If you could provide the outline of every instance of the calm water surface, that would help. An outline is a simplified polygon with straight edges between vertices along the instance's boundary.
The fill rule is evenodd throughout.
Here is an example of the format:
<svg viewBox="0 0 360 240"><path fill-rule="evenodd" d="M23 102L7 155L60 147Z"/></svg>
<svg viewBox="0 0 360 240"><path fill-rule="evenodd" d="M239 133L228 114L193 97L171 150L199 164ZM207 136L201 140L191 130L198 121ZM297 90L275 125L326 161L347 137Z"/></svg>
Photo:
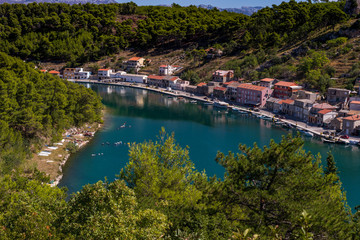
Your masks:
<svg viewBox="0 0 360 240"><path fill-rule="evenodd" d="M94 183L107 177L111 182L128 161L128 148L126 144L115 146L114 143L119 141L126 142L142 142L150 139L155 140L162 126L169 133L174 132L176 141L183 147L190 146L190 157L199 171L205 170L208 176L215 175L222 178L225 170L219 165L214 160L218 150L226 153L230 151L237 151L239 143L251 145L256 141L259 146L268 145L270 140L280 141L282 135L289 133L289 131L280 127L274 126L269 122L252 117L225 111L201 104L194 104L184 100L179 100L157 93L149 91L115 86L88 85L101 96L107 109L104 128L97 133L91 142L78 152L70 157L63 170L64 176L59 186L67 186L70 194L80 190L83 185ZM340 178L347 195L349 205L353 207L360 204L360 149L355 146L331 145L322 143L318 140L306 138L304 148L314 154L320 153L325 160L327 153L331 150L335 158L340 174ZM126 123L125 129L119 127Z"/></svg>

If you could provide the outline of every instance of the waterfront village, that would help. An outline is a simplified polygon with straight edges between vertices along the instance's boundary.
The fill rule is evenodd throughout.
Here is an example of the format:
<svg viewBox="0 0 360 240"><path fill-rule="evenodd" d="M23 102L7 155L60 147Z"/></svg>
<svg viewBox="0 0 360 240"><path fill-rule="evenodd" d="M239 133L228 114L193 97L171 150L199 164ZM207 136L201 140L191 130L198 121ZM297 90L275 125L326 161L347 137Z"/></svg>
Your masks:
<svg viewBox="0 0 360 240"><path fill-rule="evenodd" d="M180 66L168 65L160 65L158 74L154 75L131 74L126 72L138 72L145 64L149 60L139 57L134 57L125 62L124 71L114 71L111 69L99 69L96 75L82 69L84 68L64 68L62 72L53 70L48 72L49 73L68 80L84 80L108 83L127 83L133 85L139 85L155 89L163 89L175 93L184 92L189 96L199 99L212 100L219 104L241 106L249 108L255 111L270 112L277 117L292 120L301 123L306 124L304 128L311 128L312 126L321 127L328 135L325 141L334 141L335 136L341 137L343 142L349 143L348 138L354 139L357 145L356 136L360 136L360 80L357 80L356 91L338 88L329 88L325 97L316 92L306 90L304 87L292 82L268 78L260 79L257 81L247 82L243 79L235 78L233 70L217 70L212 75L212 80L208 82L202 82L196 85L192 85L187 81L181 79L176 74L181 68ZM41 72L47 72L44 68Z"/></svg>

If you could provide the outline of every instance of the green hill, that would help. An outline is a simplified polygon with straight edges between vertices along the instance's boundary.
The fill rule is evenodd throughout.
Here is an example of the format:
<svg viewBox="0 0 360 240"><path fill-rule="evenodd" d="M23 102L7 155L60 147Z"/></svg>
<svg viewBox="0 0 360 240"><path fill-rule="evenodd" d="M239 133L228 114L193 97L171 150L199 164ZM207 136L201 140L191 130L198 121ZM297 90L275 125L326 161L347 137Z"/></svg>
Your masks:
<svg viewBox="0 0 360 240"><path fill-rule="evenodd" d="M86 122L101 121L101 112L102 106L99 98L94 92L79 85L65 81L49 74L45 74L35 69L33 64L28 64L19 59L8 56L4 53L0 53L0 161L0 174L8 172L21 163L32 151L37 149L42 144L50 140L58 140L65 129L74 126L80 126Z"/></svg>

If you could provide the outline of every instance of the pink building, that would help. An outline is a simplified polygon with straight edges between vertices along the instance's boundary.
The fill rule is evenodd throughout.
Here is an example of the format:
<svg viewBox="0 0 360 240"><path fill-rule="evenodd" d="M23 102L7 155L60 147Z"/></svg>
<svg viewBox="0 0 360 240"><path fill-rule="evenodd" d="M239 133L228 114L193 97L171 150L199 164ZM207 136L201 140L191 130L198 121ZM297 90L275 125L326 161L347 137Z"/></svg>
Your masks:
<svg viewBox="0 0 360 240"><path fill-rule="evenodd" d="M237 102L241 104L253 105L257 106L262 107L265 105L266 101L270 96L272 92L272 90L266 87L258 86L250 84L242 84L238 86L237 91Z"/></svg>

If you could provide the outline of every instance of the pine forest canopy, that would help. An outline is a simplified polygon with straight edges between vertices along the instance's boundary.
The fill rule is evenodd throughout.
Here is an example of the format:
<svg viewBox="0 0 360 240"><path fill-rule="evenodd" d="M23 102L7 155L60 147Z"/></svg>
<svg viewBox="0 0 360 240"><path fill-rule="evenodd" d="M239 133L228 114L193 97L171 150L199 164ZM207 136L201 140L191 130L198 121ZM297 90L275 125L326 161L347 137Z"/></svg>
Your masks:
<svg viewBox="0 0 360 240"><path fill-rule="evenodd" d="M0 4L0 49L6 53L15 56L19 56L23 59L36 60L69 61L75 64L96 60L103 56L111 55L127 48L146 49L154 47L171 48L189 46L194 43L204 47L217 43L231 45L233 49L242 49L280 46L304 38L313 31L319 28L333 25L347 19L347 15L343 12L344 2L334 2L314 4L292 1L284 2L278 6L264 8L251 16L223 11L221 12L216 9L209 10L192 6L184 7L174 4L170 7L152 6L138 6L134 3L98 5L92 4L75 5L42 3L18 4Z"/></svg>
<svg viewBox="0 0 360 240"><path fill-rule="evenodd" d="M314 3L292 1L263 9L249 17L245 15L198 8L194 6L184 7L174 4L170 7L138 7L133 3L101 5L86 4L82 5L52 4L0 4L0 58L0 239L169 239L254 239L260 236L260 239L360 239L359 212L352 214L346 202L346 196L341 187L333 157L329 154L325 171L320 164L320 157L304 151L302 138L287 136L279 143L272 142L262 149L255 145L251 148L240 144L238 153L217 153L216 160L226 170L223 179L208 176L195 170L187 149L179 146L172 135L168 135L162 129L157 141L130 145L128 165L120 171L119 179L111 183L106 180L85 187L66 202L65 189L52 188L46 184L48 180L42 173L35 172L30 178L25 178L15 169L30 153L48 139L58 139L65 128L82 125L86 122L101 121L101 102L98 96L89 89L63 80L49 74L40 73L33 65L8 55L20 56L24 60L46 60L69 61L75 64L92 60L118 52L126 48L148 49L155 47L185 47L195 43L205 47L215 43L233 46L233 50L284 46L293 41L304 38L321 27L330 27L349 18L343 11L344 2ZM321 53L312 53L300 65L302 74L309 74L323 67L326 62L315 66L312 59L325 59Z"/></svg>
<svg viewBox="0 0 360 240"><path fill-rule="evenodd" d="M225 168L225 176L221 180L196 171L189 157L188 149L180 147L175 141L174 136L169 136L162 130L157 140L131 145L129 152L129 162L119 175L119 179L111 183L107 181L85 186L66 203L64 189L54 188L42 183L44 179L40 173L31 179L23 178L15 172L0 178L0 239L7 239L117 239L255 239L260 236L260 239L360 239L359 213L352 215L346 204L346 197L342 191L333 157L329 155L325 172L320 165L320 158L302 150L303 142L301 138L284 137L280 143L271 142L264 149L239 145L239 153L217 154L216 161Z"/></svg>
<svg viewBox="0 0 360 240"><path fill-rule="evenodd" d="M35 69L33 64L28 64L19 59L11 57L5 54L0 52L0 157L0 170L4 172L8 172L21 163L26 156L31 153L31 149L37 149L39 145L43 144L46 139L51 140L51 139L58 140L65 129L74 126L79 126L87 122L101 121L101 113L102 105L99 97L92 91L80 85L63 80L50 74L45 74Z"/></svg>

